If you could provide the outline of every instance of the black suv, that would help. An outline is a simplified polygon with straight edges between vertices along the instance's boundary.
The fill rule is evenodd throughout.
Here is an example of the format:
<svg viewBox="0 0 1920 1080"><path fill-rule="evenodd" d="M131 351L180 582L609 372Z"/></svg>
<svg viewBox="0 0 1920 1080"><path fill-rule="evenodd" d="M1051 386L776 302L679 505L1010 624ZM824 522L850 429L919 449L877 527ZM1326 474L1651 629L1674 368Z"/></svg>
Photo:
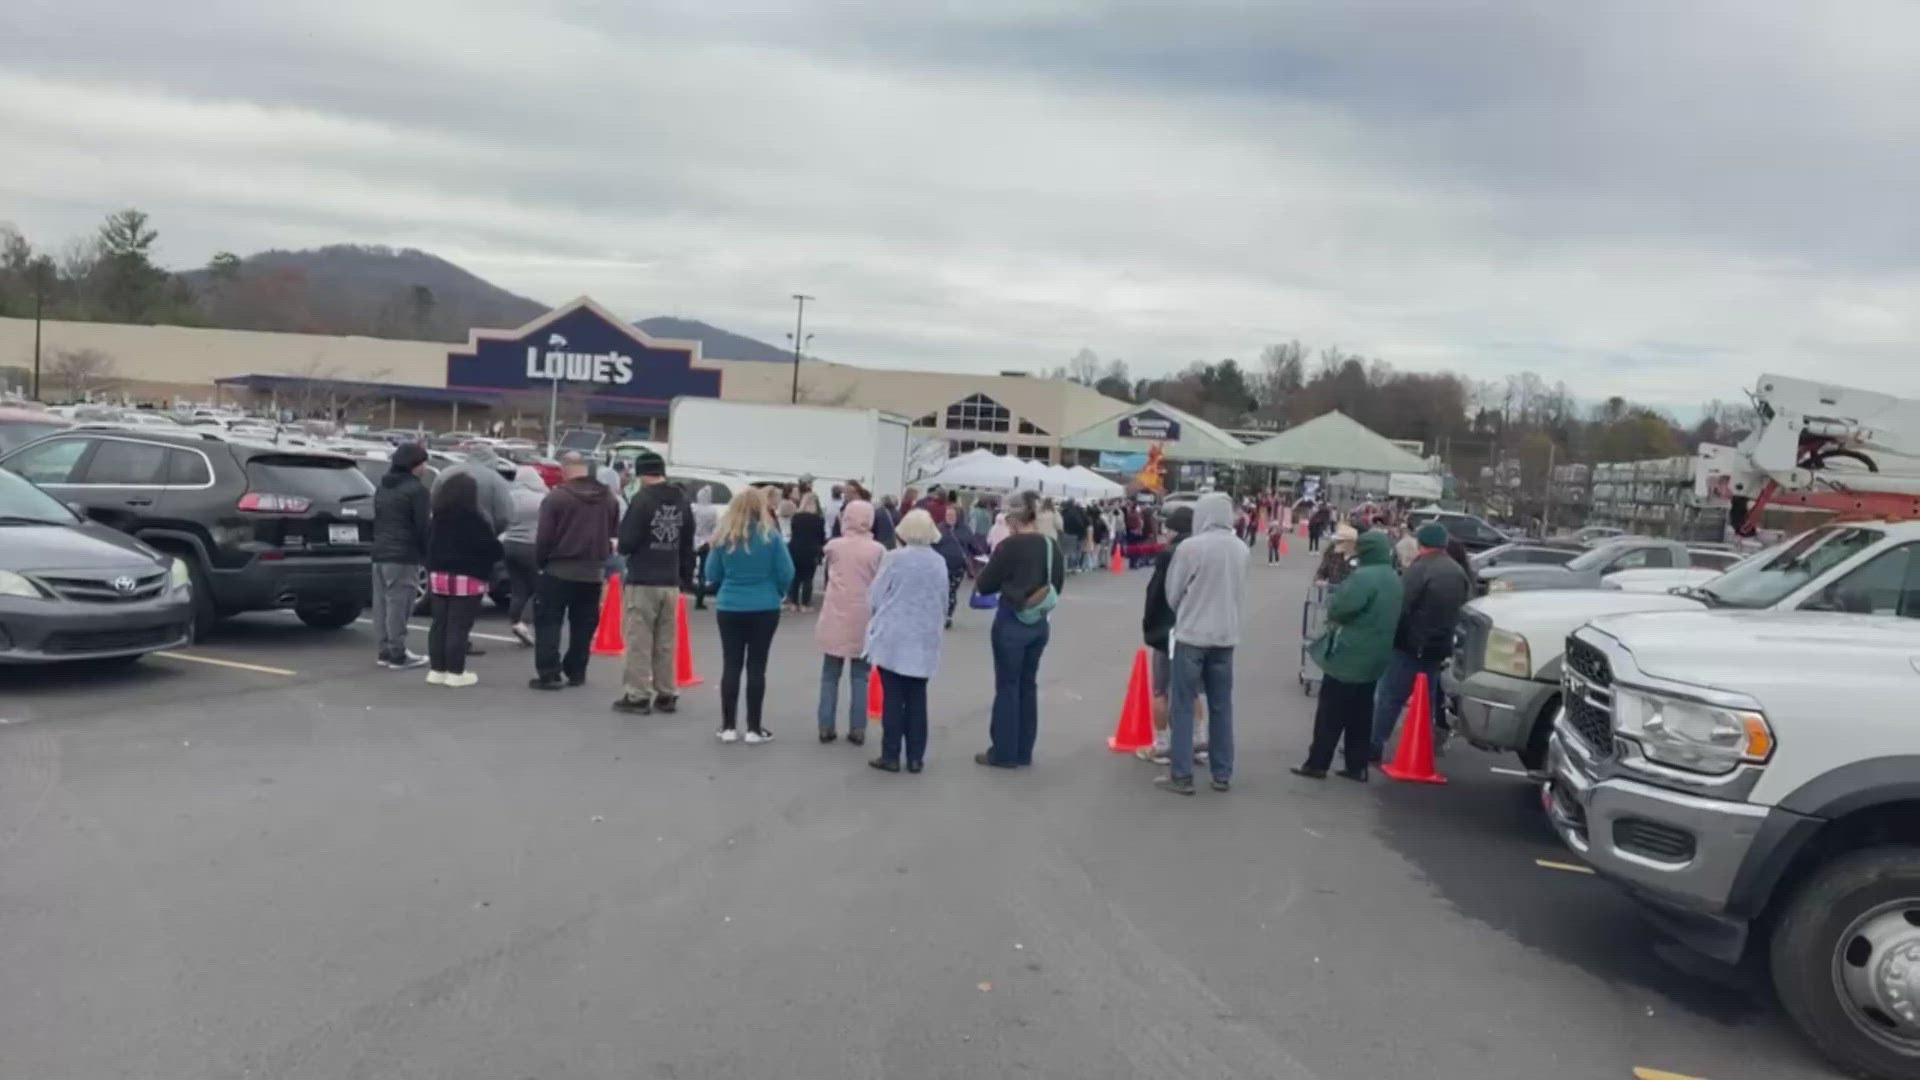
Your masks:
<svg viewBox="0 0 1920 1080"><path fill-rule="evenodd" d="M195 631L204 634L221 618L245 611L290 608L309 626L333 629L353 623L369 602L373 486L350 458L336 454L238 440L211 432L73 429L36 440L0 456L0 466L33 482L98 521L134 535L152 547L181 559L191 572Z"/></svg>

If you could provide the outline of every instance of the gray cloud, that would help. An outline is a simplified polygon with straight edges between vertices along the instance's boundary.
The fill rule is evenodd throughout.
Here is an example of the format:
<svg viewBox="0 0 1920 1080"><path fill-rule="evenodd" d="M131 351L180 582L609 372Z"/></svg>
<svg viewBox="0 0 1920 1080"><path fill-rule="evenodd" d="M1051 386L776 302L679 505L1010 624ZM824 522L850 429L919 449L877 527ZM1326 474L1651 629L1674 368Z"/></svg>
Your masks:
<svg viewBox="0 0 1920 1080"><path fill-rule="evenodd" d="M1593 398L1616 392L1681 407L1734 394L1765 367L1920 393L1920 368L1906 358L1920 324L1911 190L1919 177L1914 8L1868 0L1829 13L1746 4L1476 5L1045 2L905 5L788 2L775 11L673 3L211 2L178 9L80 1L1 15L0 128L11 162L0 174L0 213L43 240L82 232L109 207L138 204L156 215L170 261L195 264L213 251L355 240L420 245L543 300L588 292L633 315L679 312L779 341L793 290L814 292L818 351L861 363L1001 370L1053 365L1084 345L1152 372L1293 337L1375 352L1399 367L1448 366L1485 379L1530 367Z"/></svg>

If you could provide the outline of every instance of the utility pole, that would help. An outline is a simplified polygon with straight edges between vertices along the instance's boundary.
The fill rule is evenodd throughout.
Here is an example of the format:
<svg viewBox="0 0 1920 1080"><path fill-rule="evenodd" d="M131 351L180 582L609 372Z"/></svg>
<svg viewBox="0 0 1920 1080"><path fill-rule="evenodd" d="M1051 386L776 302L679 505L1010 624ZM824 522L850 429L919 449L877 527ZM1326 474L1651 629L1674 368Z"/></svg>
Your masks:
<svg viewBox="0 0 1920 1080"><path fill-rule="evenodd" d="M32 397L36 402L41 400L42 324L44 301L54 273L53 261L47 256L41 255L28 266L35 290L34 340L32 383Z"/></svg>
<svg viewBox="0 0 1920 1080"><path fill-rule="evenodd" d="M798 404L798 384L803 347L807 339L803 336L805 304L814 297L804 294L793 294L792 298L796 301L796 328L791 337L794 343L792 385L790 402Z"/></svg>

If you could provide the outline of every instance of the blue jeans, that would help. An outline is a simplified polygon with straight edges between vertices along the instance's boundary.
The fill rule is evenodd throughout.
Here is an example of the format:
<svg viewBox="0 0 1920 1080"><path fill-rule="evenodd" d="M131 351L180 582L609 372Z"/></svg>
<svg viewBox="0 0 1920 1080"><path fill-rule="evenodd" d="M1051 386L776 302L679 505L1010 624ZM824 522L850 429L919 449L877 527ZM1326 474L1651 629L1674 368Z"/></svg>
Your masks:
<svg viewBox="0 0 1920 1080"><path fill-rule="evenodd" d="M1030 765L1037 734L1037 677L1042 655L1051 635L1047 619L1031 625L1020 621L1009 606L998 607L990 633L995 676L995 694L991 712L989 757L995 764Z"/></svg>
<svg viewBox="0 0 1920 1080"><path fill-rule="evenodd" d="M1375 759L1382 758L1388 741L1412 692L1415 677L1423 672L1427 677L1432 720L1437 729L1444 720L1440 680L1441 660L1423 661L1396 647L1392 652L1387 670L1378 682L1375 693L1372 732L1372 754Z"/></svg>
<svg viewBox="0 0 1920 1080"><path fill-rule="evenodd" d="M869 665L864 658L844 658L833 655L823 655L819 692L817 716L819 731L832 732L836 730L836 702L838 685L844 669L851 668L848 692L849 721L848 728L850 733L864 733L867 723L865 699Z"/></svg>
<svg viewBox="0 0 1920 1080"><path fill-rule="evenodd" d="M1196 697L1204 690L1208 705L1208 733L1210 770L1215 781L1230 781L1233 765L1232 696L1234 648L1196 646L1174 642L1170 659L1169 714L1169 775L1177 779L1190 779L1193 772L1193 729Z"/></svg>

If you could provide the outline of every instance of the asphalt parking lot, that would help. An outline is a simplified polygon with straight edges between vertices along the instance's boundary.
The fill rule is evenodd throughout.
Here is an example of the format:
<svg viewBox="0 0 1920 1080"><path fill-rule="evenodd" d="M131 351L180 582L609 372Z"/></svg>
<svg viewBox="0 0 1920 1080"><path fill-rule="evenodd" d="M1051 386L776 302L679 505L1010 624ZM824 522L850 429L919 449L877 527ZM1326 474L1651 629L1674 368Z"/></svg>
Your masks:
<svg viewBox="0 0 1920 1080"><path fill-rule="evenodd" d="M1143 574L1083 576L1068 587L1043 669L1042 732L1034 769L1010 773L976 768L991 688L984 613L963 611L933 690L933 737L924 776L876 774L857 748L812 740L817 658L802 621L788 617L774 646L767 747L715 744L717 648L707 615L692 624L701 686L673 718L614 715L617 662L596 658L586 690L540 695L525 690L531 660L488 613L477 688L447 691L375 666L369 627L313 632L286 615L245 616L193 648L121 669L0 670L0 1077L278 1078L949 1077L1621 1078L1636 1075L1761 1080L1831 1076L1783 1022L1759 982L1676 970L1624 896L1573 867L1509 760L1458 749L1443 760L1444 788L1300 780L1285 773L1303 754L1312 705L1296 687L1298 606L1310 564L1299 550L1280 568L1253 568L1249 635L1237 665L1239 765L1233 792L1178 800L1150 787L1151 768L1105 748L1134 646Z"/></svg>

